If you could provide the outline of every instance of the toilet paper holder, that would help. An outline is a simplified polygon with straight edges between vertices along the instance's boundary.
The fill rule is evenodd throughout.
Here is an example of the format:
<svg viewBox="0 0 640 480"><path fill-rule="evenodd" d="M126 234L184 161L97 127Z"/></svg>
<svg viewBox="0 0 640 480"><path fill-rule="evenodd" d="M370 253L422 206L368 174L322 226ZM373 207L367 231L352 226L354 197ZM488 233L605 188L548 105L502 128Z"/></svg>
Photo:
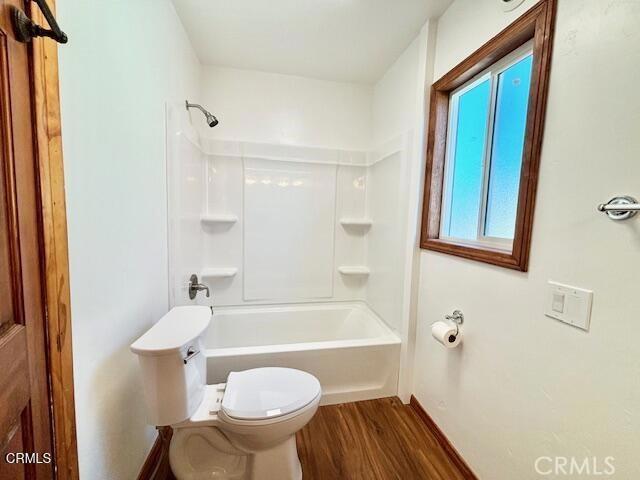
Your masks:
<svg viewBox="0 0 640 480"><path fill-rule="evenodd" d="M459 310L455 310L451 315L445 315L444 321L437 321L432 323L431 329L431 333L435 340L449 349L457 347L461 343L462 337L460 327L464 322L464 314ZM455 324L455 332L452 325L452 324Z"/></svg>
<svg viewBox="0 0 640 480"><path fill-rule="evenodd" d="M463 324L464 322L464 315L462 311L460 310L454 310L452 314L450 315L446 315L445 318L448 321L452 322L456 324L456 337L459 333L459 326Z"/></svg>

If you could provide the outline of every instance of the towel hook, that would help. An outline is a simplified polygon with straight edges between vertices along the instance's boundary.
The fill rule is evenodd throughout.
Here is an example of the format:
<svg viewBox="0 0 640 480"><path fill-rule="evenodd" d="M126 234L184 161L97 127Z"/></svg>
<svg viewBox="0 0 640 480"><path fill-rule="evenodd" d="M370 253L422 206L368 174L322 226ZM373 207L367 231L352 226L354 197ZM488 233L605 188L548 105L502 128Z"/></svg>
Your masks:
<svg viewBox="0 0 640 480"><path fill-rule="evenodd" d="M68 39L66 35L60 28L53 14L47 4L45 0L31 0L36 3L42 12L50 28L48 29L38 25L29 18L23 11L16 7L12 7L12 20L14 32L17 40L23 43L29 42L36 37L48 37L53 39L57 42L63 44L67 43Z"/></svg>

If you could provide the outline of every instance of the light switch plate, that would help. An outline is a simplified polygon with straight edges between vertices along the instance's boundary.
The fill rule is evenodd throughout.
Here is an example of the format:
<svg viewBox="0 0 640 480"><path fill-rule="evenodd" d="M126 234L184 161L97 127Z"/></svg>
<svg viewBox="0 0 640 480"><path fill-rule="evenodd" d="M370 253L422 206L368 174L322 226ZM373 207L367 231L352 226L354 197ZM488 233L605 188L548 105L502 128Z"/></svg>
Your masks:
<svg viewBox="0 0 640 480"><path fill-rule="evenodd" d="M584 330L589 330L593 297L593 291L549 281L545 311L545 315Z"/></svg>

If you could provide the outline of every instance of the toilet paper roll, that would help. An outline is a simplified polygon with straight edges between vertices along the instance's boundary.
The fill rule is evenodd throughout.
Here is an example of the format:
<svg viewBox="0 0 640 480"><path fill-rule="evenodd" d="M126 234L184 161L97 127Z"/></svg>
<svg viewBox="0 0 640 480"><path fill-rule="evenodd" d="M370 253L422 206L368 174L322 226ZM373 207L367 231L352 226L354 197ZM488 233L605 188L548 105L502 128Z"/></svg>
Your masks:
<svg viewBox="0 0 640 480"><path fill-rule="evenodd" d="M462 339L460 330L456 336L456 326L446 322L439 321L432 324L432 335L436 340L447 348L455 348L461 343Z"/></svg>

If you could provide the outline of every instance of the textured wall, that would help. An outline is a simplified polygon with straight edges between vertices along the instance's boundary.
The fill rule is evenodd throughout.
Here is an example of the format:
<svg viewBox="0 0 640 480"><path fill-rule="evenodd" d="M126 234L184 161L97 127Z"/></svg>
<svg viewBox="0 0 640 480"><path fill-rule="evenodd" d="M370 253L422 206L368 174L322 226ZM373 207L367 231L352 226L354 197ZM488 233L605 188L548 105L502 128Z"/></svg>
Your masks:
<svg viewBox="0 0 640 480"><path fill-rule="evenodd" d="M616 194L631 194L640 198L640 99L637 86L640 68L640 1L559 0L556 32L529 272L520 273L427 251L422 252L415 383L415 395L482 479L503 480L542 478L534 472L534 460L540 456L575 456L579 461L596 456L602 471L606 456L615 456L616 478L631 479L640 477L636 447L640 442L640 393L638 347L640 300L637 293L640 258L640 224L637 219L616 224L595 210L596 205ZM442 75L534 3L530 0L512 14L502 13L495 0L456 0L439 21L435 63L435 79ZM591 330L587 333L544 316L546 283L550 279L595 290ZM447 352L430 337L430 324L459 307L465 315L463 348Z"/></svg>
<svg viewBox="0 0 640 480"><path fill-rule="evenodd" d="M172 5L169 0L105 1L59 0L58 7L60 23L69 37L69 44L60 47L61 101L68 213L76 409L81 478L86 479L134 479L155 436L153 428L146 425L141 383L137 361L128 346L168 309L165 147L165 101L183 101L187 95L196 96L199 66Z"/></svg>
<svg viewBox="0 0 640 480"><path fill-rule="evenodd" d="M203 70L201 84L203 101L220 120L220 125L210 132L211 136L219 139L312 146L343 149L368 150L371 139L371 116L372 86L364 84L332 82L296 76L220 67L206 66Z"/></svg>

